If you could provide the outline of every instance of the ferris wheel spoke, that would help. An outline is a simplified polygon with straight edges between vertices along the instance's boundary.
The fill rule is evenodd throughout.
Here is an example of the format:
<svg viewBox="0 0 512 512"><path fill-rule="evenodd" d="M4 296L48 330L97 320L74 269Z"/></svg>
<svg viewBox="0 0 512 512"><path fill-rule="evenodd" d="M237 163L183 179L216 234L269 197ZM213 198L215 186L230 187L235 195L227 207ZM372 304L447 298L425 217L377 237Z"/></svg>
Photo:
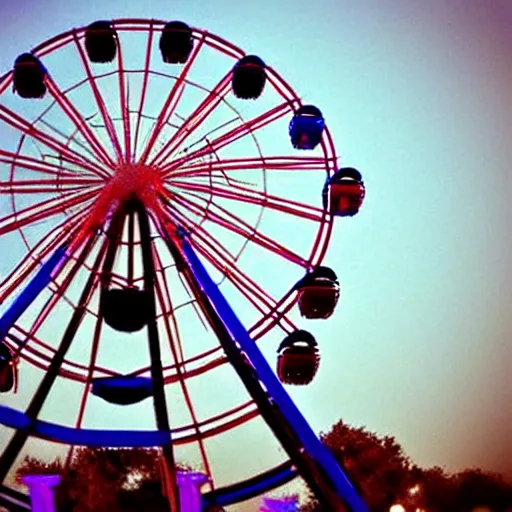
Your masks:
<svg viewBox="0 0 512 512"><path fill-rule="evenodd" d="M122 48L120 44L118 46L118 68L119 94L121 117L122 115L124 142L124 162L130 162L131 158L131 138L130 117L128 101L126 90L126 74L123 63Z"/></svg>
<svg viewBox="0 0 512 512"><path fill-rule="evenodd" d="M123 154L116 130L102 96L96 83L96 78L93 74L87 57L75 31L73 33L73 39L86 73L91 90L95 99L113 147L118 162L123 161Z"/></svg>
<svg viewBox="0 0 512 512"><path fill-rule="evenodd" d="M70 192L60 197L55 198L35 204L0 218L0 236L43 219L45 220L57 214L62 214L63 210L77 206L86 201L90 200L101 191L101 187L97 187L93 189L80 193Z"/></svg>
<svg viewBox="0 0 512 512"><path fill-rule="evenodd" d="M206 98L202 101L196 109L183 123L180 127L148 164L158 166L176 150L201 124L215 109L229 91L231 82L231 72L228 72L209 93Z"/></svg>
<svg viewBox="0 0 512 512"><path fill-rule="evenodd" d="M150 72L151 54L153 44L154 32L154 22L151 20L148 34L144 64L142 85L138 110L138 112L135 129L132 160L136 162L141 123L144 116L143 114L144 110L147 93Z"/></svg>
<svg viewBox="0 0 512 512"><path fill-rule="evenodd" d="M87 256L92 250L97 239L97 234L91 232L87 234L85 241L85 247L82 251L82 255L86 251L86 257L80 256L77 258L75 264L71 265L69 270L62 283L57 282L57 278L60 273L63 273L64 267L52 278L53 284L56 290L54 294L30 331L30 335L34 336L36 331L48 315L53 307L58 303L59 299L65 299L65 294L76 275L77 271L84 265ZM99 251L92 268L90 270L89 283L92 278L94 281L89 291L88 298L85 302L80 302L80 306L85 309L88 305L93 295L99 288L101 283L100 278L100 269L101 261L105 261L106 255L113 241L116 237L114 231L118 228L119 222L119 214L115 215L109 227L107 236L100 242ZM94 370L98 370L108 374L112 374L107 370L96 367L96 361L103 319L100 311L96 319L91 352L90 362L87 368L87 374L84 391L79 412L79 419L80 425L82 420ZM67 362L64 358L63 362Z"/></svg>
<svg viewBox="0 0 512 512"><path fill-rule="evenodd" d="M61 179L57 178L52 180L20 180L0 181L0 194L35 194L46 193L65 192L83 190L89 187L101 184L101 181L97 179L96 180L75 178L65 178Z"/></svg>
<svg viewBox="0 0 512 512"><path fill-rule="evenodd" d="M103 319L100 313L96 320L95 325L91 350L87 372L87 375L80 403L77 419L75 424L75 428L81 428L91 388L94 372L96 368L97 357L99 349L99 345L101 336L101 331ZM74 451L74 446L72 445L68 451L67 464L70 462Z"/></svg>
<svg viewBox="0 0 512 512"><path fill-rule="evenodd" d="M203 229L192 224L180 212L175 212L175 220L178 220L179 225L184 226L195 233L193 242L199 252L211 265L222 273L248 301L255 309L261 313L266 321L264 327L269 325L277 319L282 324L284 329L291 332L297 328L286 316L277 313L278 305L288 298L290 292L278 303L259 286L257 282L252 279L237 267L236 262L236 258L230 253ZM263 333L267 331L259 329Z"/></svg>
<svg viewBox="0 0 512 512"><path fill-rule="evenodd" d="M208 241L215 248L215 252L218 252L222 254L223 258L229 261L235 261L236 257L206 231L201 227L189 220L189 217L173 204L169 204L166 210L160 212L160 223L171 233L175 231L177 226L182 227L187 231L194 234L200 238Z"/></svg>
<svg viewBox="0 0 512 512"><path fill-rule="evenodd" d="M184 355L177 322L174 314L169 315L164 314L162 318L169 343L169 347L173 355L176 365L176 371L179 378L180 386L196 432L201 456L206 473L210 478L212 474L208 459L206 452L206 448L198 426L199 422L186 382L182 375L183 371L187 371L184 365ZM163 270L162 263L154 244L153 251L155 255L156 270L155 289L156 295L162 311L173 311L173 306L168 286L165 281L165 274ZM158 275L162 278L163 282L159 282Z"/></svg>
<svg viewBox="0 0 512 512"><path fill-rule="evenodd" d="M44 174L54 175L58 177L74 178L77 177L77 171L73 169L57 165L47 161L42 154L41 159L39 159L0 149L0 163ZM100 178L99 178L93 174L91 174L97 182L104 181Z"/></svg>
<svg viewBox="0 0 512 512"><path fill-rule="evenodd" d="M184 165L172 172L171 177L173 178L192 177L208 175L214 172L221 173L224 178L229 185L229 179L226 173L236 171L259 170L272 170L297 172L304 171L325 171L325 157L278 156L268 157L258 156L257 157L239 158L230 158L214 160L210 162L196 162Z"/></svg>
<svg viewBox="0 0 512 512"><path fill-rule="evenodd" d="M208 259L219 271L224 272L226 277L253 306L263 314L265 318L269 316L273 317L279 303L269 295L258 284L239 268L236 264L232 263L225 265L218 259L212 260ZM285 325L288 330L294 330L297 328L285 315L280 322ZM204 257L208 258L208 254L211 254L210 250L206 250L198 245L198 249Z"/></svg>
<svg viewBox="0 0 512 512"><path fill-rule="evenodd" d="M72 239L74 233L78 232L81 223L88 213L89 208L85 207L73 214L51 230L50 232L45 234L36 245L34 245L17 265L3 280L0 284L0 303L4 302L8 296L16 290L44 259L57 249L56 248Z"/></svg>
<svg viewBox="0 0 512 512"><path fill-rule="evenodd" d="M53 96L55 100L62 110L73 123L79 132L87 142L95 155L108 169L113 170L115 164L108 153L77 109L49 76L46 81L49 93ZM108 173L103 176L108 179Z"/></svg>
<svg viewBox="0 0 512 512"><path fill-rule="evenodd" d="M76 260L69 258L61 267L56 270L52 276L52 283L55 289L54 292L34 321L28 333L29 338L36 335L40 327L41 327L57 304L63 298L65 293L71 284L77 273L83 265L78 257ZM96 235L91 233L87 240L87 246L92 249L93 243ZM60 274L66 274L62 282L58 284L58 279Z"/></svg>
<svg viewBox="0 0 512 512"><path fill-rule="evenodd" d="M274 318L277 318L277 310L278 302L269 295L259 284L240 269L236 263L236 258L214 239L206 230L189 227L194 230L194 235L191 241L203 257L215 268L222 273L249 302L258 311L267 318L269 314ZM285 329L291 331L297 328L285 315L279 320ZM177 213L177 217L179 218L182 225L186 226L188 221L181 213Z"/></svg>
<svg viewBox="0 0 512 512"><path fill-rule="evenodd" d="M193 193L212 195L238 202L250 203L308 220L319 222L323 221L325 213L320 208L266 193L261 191L245 187L231 180L228 187L213 183L205 184L192 182L189 180L173 180L167 181L174 188L178 188Z"/></svg>
<svg viewBox="0 0 512 512"><path fill-rule="evenodd" d="M59 156L65 158L70 162L91 172L101 178L105 178L105 170L99 165L73 150L68 147L48 133L42 131L37 128L30 122L9 109L3 105L0 105L0 119L24 135L28 135L56 152Z"/></svg>
<svg viewBox="0 0 512 512"><path fill-rule="evenodd" d="M239 202L256 204L257 205L301 218L318 222L323 220L324 211L319 208L265 193L264 192L244 187L232 181L229 187L218 185L213 183L209 184L193 183L189 181L185 182L174 180L172 182L173 187L180 188L189 193L211 195Z"/></svg>
<svg viewBox="0 0 512 512"><path fill-rule="evenodd" d="M153 390L153 401L156 424L159 431L170 432L170 426L167 401L165 394L165 385L162 365L160 337L156 315L155 284L155 268L153 248L154 244L151 238L150 218L144 204L137 200L134 204L134 209L137 214L139 226L144 288L147 294L146 305L149 316L146 326L147 326L148 345L151 365L151 375ZM170 475L169 496L169 504L171 509L178 509L178 493L176 479L174 473L176 469L174 448L170 437L167 442L162 445L163 460Z"/></svg>
<svg viewBox="0 0 512 512"><path fill-rule="evenodd" d="M193 233L192 241L212 265L226 275L240 291L242 291L255 307L263 313L275 307L276 301L255 281L248 276L238 268L236 263L237 257L231 253L214 237L209 234L208 231L201 227L193 224L187 217L174 207L170 207L173 211L173 215L180 225L182 225Z"/></svg>
<svg viewBox="0 0 512 512"><path fill-rule="evenodd" d="M268 236L264 235L235 215L220 208L211 201L208 205L208 200L200 196L194 196L199 202L192 200L188 197L181 195L173 194L173 200L192 213L198 215L203 215L208 220L273 253L293 263L303 267L307 267L307 262L299 255L291 251ZM218 213L214 211L215 206L220 212Z"/></svg>
<svg viewBox="0 0 512 512"><path fill-rule="evenodd" d="M147 144L143 151L141 158L141 162L146 162L155 144L162 129L171 118L182 96L187 84L186 79L191 68L205 40L205 35L203 35L192 51L168 95L163 107L160 112L158 117L155 122L149 136ZM146 65L144 79L144 83L141 98L141 106L138 112L142 112L143 99L146 94L148 69L149 63L149 53L146 57ZM154 157L155 161L160 152ZM161 151L166 150L164 145Z"/></svg>
<svg viewBox="0 0 512 512"><path fill-rule="evenodd" d="M224 273L226 277L245 298L262 314L266 314L271 308L271 303L267 300L267 296L255 287L252 287L251 284L257 284L253 281L248 283L247 276L240 271L235 264L224 259L220 255L215 249L212 244L208 244L203 240L197 244L197 240L195 245L199 253L204 257L219 271ZM212 258L215 253L216 257Z"/></svg>
<svg viewBox="0 0 512 512"><path fill-rule="evenodd" d="M183 165L215 152L232 143L248 135L253 134L264 127L284 116L290 109L290 105L287 100L260 115L234 128L222 135L212 140L205 139L207 144L192 152L188 152L183 156L176 158L167 165L161 165L161 171L164 178L170 176L175 170L180 169Z"/></svg>
<svg viewBox="0 0 512 512"><path fill-rule="evenodd" d="M193 308L197 315L203 327L208 328L199 308L196 300L191 293L186 282L184 281L182 276L180 272L178 272L178 277L186 293L189 298L189 300L171 309L162 311L172 311L174 317L174 313L181 308L189 305ZM164 217L165 213L160 211L160 215L154 215L155 219L156 219L155 224L157 224L159 230L167 224L167 220ZM159 268L162 273L162 278L164 286L164 290L168 289L167 286L167 279L164 271L165 269L162 264L157 251L157 253L159 264Z"/></svg>
<svg viewBox="0 0 512 512"><path fill-rule="evenodd" d="M155 262L156 280L155 290L157 295L158 302L162 312L162 317L165 323L166 330L172 333L172 337L169 337L170 347L177 366L181 368L177 371L182 372L184 357L184 353L177 323L174 316L174 309L165 273L165 269L158 251L153 244L153 250ZM168 321L169 316L173 319L172 326Z"/></svg>
<svg viewBox="0 0 512 512"><path fill-rule="evenodd" d="M163 301L161 305L163 317L171 315L174 328L177 335L177 344L180 361L179 365L182 369L182 373L186 371L186 366L188 362L193 362L194 358L190 359L186 362L183 349L179 335L178 324L175 317L175 313L181 308L188 306L192 306L203 326L207 329L207 325L204 321L198 308L197 302L191 295L186 283L180 273L178 276L187 294L191 299L177 306L173 306L169 290L168 281L165 272L165 267L162 265L161 258L156 250L156 260L158 263L158 270L162 284L163 298L167 298L167 302ZM215 352L217 348L206 352L205 355ZM174 368L176 365L172 365Z"/></svg>
<svg viewBox="0 0 512 512"><path fill-rule="evenodd" d="M4 93L4 92L12 83L13 70L11 69L9 72L4 75L0 81L0 95Z"/></svg>

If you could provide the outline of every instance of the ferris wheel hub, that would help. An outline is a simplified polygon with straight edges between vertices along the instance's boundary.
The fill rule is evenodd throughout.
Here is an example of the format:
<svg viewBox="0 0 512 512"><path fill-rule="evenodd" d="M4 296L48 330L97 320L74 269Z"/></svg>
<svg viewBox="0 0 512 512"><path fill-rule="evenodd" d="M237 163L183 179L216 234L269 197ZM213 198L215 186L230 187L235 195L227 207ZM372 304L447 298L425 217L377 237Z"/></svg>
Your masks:
<svg viewBox="0 0 512 512"><path fill-rule="evenodd" d="M108 193L113 201L123 201L131 197L136 197L145 203L152 202L156 197L158 192L161 188L162 183L160 174L158 169L147 165L130 163L126 164L121 164L117 169L115 174L111 180L108 187Z"/></svg>
<svg viewBox="0 0 512 512"><path fill-rule="evenodd" d="M116 169L115 173L103 189L96 200L91 212L85 231L89 232L102 227L108 214L120 204L135 198L142 202L147 209L155 211L158 207L158 199L163 190L162 178L157 168L141 164L127 163L129 164L120 164Z"/></svg>

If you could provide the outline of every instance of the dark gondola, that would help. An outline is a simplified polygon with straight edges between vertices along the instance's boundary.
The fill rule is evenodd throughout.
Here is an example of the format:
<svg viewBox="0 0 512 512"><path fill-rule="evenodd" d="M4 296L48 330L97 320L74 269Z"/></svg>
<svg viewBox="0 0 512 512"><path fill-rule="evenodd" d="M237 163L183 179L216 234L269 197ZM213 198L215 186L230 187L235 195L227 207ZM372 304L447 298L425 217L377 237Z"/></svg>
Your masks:
<svg viewBox="0 0 512 512"><path fill-rule="evenodd" d="M148 302L148 295L144 290L140 290L136 288L126 288L122 289L111 289L102 291L100 305L105 322L111 327L117 331L131 333L141 330L147 323L149 319Z"/></svg>
<svg viewBox="0 0 512 512"><path fill-rule="evenodd" d="M321 112L318 108L312 105L305 105L296 110L289 126L289 133L292 144L294 148L304 150L310 150L315 148L320 142L325 126L325 122Z"/></svg>
<svg viewBox="0 0 512 512"><path fill-rule="evenodd" d="M37 57L30 53L24 53L17 57L14 64L13 79L13 83L14 91L21 97L26 99L41 98L45 95L46 91L45 78L47 74L47 70Z"/></svg>
<svg viewBox="0 0 512 512"><path fill-rule="evenodd" d="M277 373L280 381L286 384L299 385L305 385L310 383L313 379L318 369L320 358L316 341L310 333L304 330L296 330L285 338L281 343L278 349Z"/></svg>
<svg viewBox="0 0 512 512"><path fill-rule="evenodd" d="M327 267L320 266L304 276L296 285L299 295L298 304L301 315L308 319L324 319L328 318L333 314L339 298L340 289L336 274L333 270Z"/></svg>
<svg viewBox="0 0 512 512"><path fill-rule="evenodd" d="M0 392L3 393L9 392L13 390L15 383L15 368L13 356L8 346L4 343L0 341Z"/></svg>
<svg viewBox="0 0 512 512"><path fill-rule="evenodd" d="M137 403L151 396L153 392L152 380L147 377L119 376L117 377L98 378L92 380L92 394L101 398L110 403L118 405L129 405Z"/></svg>
<svg viewBox="0 0 512 512"><path fill-rule="evenodd" d="M329 212L333 215L343 217L356 215L359 211L365 196L365 186L360 172L353 168L348 167L339 169L326 183L323 193L323 198L324 208L328 208Z"/></svg>
<svg viewBox="0 0 512 512"><path fill-rule="evenodd" d="M192 30L188 25L183 22L177 21L172 21L166 24L162 32L159 44L160 51L164 62L172 64L184 64L187 60L193 48L193 44Z"/></svg>
<svg viewBox="0 0 512 512"><path fill-rule="evenodd" d="M113 26L111 21L102 20L91 23L87 28L85 35L85 46L87 54L91 62L98 63L106 63L111 62L115 59L117 52L117 34Z"/></svg>
<svg viewBox="0 0 512 512"><path fill-rule="evenodd" d="M233 68L232 81L232 89L235 96L241 99L257 99L262 94L266 81L266 77L265 64L262 59L254 55L247 55L240 59Z"/></svg>

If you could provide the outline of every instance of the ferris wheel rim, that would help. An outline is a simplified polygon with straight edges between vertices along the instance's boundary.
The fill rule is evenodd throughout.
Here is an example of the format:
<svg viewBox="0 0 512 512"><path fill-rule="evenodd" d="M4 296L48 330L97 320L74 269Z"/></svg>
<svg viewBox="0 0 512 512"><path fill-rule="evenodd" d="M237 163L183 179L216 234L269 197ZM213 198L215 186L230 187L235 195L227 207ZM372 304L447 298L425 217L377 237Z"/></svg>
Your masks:
<svg viewBox="0 0 512 512"><path fill-rule="evenodd" d="M53 37L34 47L32 51L35 55L41 57L57 49L62 45L70 43L77 36L82 37L87 27L74 28ZM140 30L149 30L158 32L162 30L166 22L163 20L127 19L112 20L113 26L121 31ZM207 44L211 42L217 48L224 45L224 49L235 58L246 54L242 50L226 40L205 30L193 28L192 33L196 40L204 39ZM312 250L306 267L313 267L321 261L327 249L328 241L332 227L332 218L328 217L322 226L328 226L326 231L319 230L315 246L319 243L322 247L317 254ZM269 317L284 316L293 306L295 301L290 299L292 292L288 292L270 310ZM276 321L268 318L263 317L250 329L256 339L264 335L276 325ZM326 137L327 143L322 140L323 149L325 154L332 153L327 159L335 160L335 154L331 136L326 127ZM286 91L293 91L289 85L271 68L267 66L267 70L270 76L277 80ZM12 71L5 74L0 80L0 92L4 87L4 82L12 77ZM298 100L297 94L292 92L292 97ZM145 368L141 368L136 372L143 372ZM119 71L113 71L110 73L119 73Z"/></svg>
<svg viewBox="0 0 512 512"><path fill-rule="evenodd" d="M181 362L164 367L164 381L165 385L187 380L219 366L228 360L224 357L217 357L216 353L222 350L219 344L215 349L205 351ZM266 314L262 312L258 321L249 328L254 339L259 339L275 327L284 325L288 330L294 326L286 319L286 315L295 304L294 292L291 288L282 297L268 305ZM324 208L317 232L309 255L301 261L300 266L307 270L321 263L327 249L332 229L333 219L329 216ZM84 35L85 27L64 32L42 43L32 50L37 57L44 57L68 44L75 44ZM65 358L59 370L59 376L86 383L84 394L88 393L87 386L90 382L90 375L103 370L95 365L83 366ZM243 51L225 40L199 29L193 29L193 34L196 41L202 41L217 50L223 51L235 59L245 55ZM268 79L276 91L290 104L300 105L301 101L293 90L272 67L267 66ZM134 26L139 31L148 30L158 32L165 22L152 20L128 20L113 20L115 28L129 32ZM325 172L329 175L335 171L336 155L331 135L327 128L321 143ZM194 422L177 428L177 432L188 429L197 431L182 438L185 442L197 441L201 437L208 437L207 432L201 432L202 423L209 425L220 420L210 418L200 423ZM229 421L229 416L238 406L223 412L220 419L226 421L215 428L211 427L211 436L241 425L241 421ZM22 351L20 355L36 367L37 354L32 343L36 337L27 332L30 341ZM198 229L191 239L191 244L206 258L208 244L196 242L202 235ZM0 78L0 98L12 81L12 71ZM179 373L193 361L206 359L202 365L188 373ZM46 355L42 358L49 362L57 350L47 346ZM244 415L244 421L248 421L257 415L251 410ZM134 375L148 372L149 366L134 370ZM103 155L105 167L109 168L108 158L98 149L98 154ZM110 73L118 75L131 72L127 69L119 70ZM68 366L84 372L86 376L70 371ZM64 234L71 236L74 226L65 224L70 230ZM260 161L265 162L265 158L260 151ZM50 92L59 91L51 85ZM90 82L90 78L86 78L82 84ZM80 216L73 221L79 224ZM26 354L31 354L32 360L30 361ZM43 365L38 367L49 369ZM112 371L105 367L106 372ZM252 134L257 144L257 138ZM92 166L91 173L96 168ZM179 436L176 443L180 443ZM174 171L168 168L167 172ZM24 131L22 137L26 136Z"/></svg>

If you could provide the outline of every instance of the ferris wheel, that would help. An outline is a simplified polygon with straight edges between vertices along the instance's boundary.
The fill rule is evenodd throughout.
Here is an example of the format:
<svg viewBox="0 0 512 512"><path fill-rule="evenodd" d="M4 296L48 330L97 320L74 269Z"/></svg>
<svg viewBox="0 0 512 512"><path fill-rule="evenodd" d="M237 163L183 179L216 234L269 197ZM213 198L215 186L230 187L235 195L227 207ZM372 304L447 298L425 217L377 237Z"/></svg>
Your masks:
<svg viewBox="0 0 512 512"><path fill-rule="evenodd" d="M261 59L210 33L176 21L123 19L95 22L54 37L15 59L13 69L0 79L0 241L2 245L0 296L3 312L0 318L0 423L14 430L0 458L0 478L4 480L30 439L42 439L67 446L160 447L173 489L176 485L177 451L193 446L210 489L202 495L203 507L228 505L258 495L301 475L330 510L367 510L327 448L322 445L282 385L309 385L319 369L320 351L314 336L297 323L331 317L341 292L335 271L322 265L335 218L357 215L366 193L362 177L355 168L338 168L334 145L320 108L304 103L279 74ZM285 462L238 482L219 486L209 448L216 439L258 418L262 418L289 458ZM141 410L153 400L154 428L140 428ZM178 491L169 493L171 510L179 510ZM97 417L92 409L102 401L109 412ZM231 368L233 379L220 375L220 368ZM268 364L268 346L278 357ZM199 390L208 396L198 406ZM74 414L71 422L59 419L65 414Z"/></svg>

